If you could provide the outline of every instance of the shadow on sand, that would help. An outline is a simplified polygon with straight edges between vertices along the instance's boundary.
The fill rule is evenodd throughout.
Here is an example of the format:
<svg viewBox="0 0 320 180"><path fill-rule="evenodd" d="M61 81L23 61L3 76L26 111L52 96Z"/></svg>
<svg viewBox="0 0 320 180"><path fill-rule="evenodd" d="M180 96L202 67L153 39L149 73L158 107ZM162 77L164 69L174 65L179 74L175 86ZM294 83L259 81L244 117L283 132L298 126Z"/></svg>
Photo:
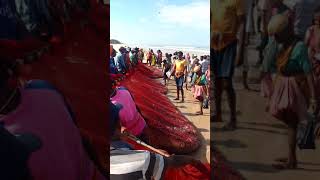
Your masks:
<svg viewBox="0 0 320 180"><path fill-rule="evenodd" d="M244 143L238 140L230 139L226 140L213 140L211 141L213 145L224 146L228 148L247 148L248 146Z"/></svg>
<svg viewBox="0 0 320 180"><path fill-rule="evenodd" d="M239 122L239 124L243 124L252 125L261 126L275 128L283 129L287 129L288 128L284 125L280 124L270 124L264 123L250 122Z"/></svg>
<svg viewBox="0 0 320 180"><path fill-rule="evenodd" d="M285 170L280 170L275 168L270 164L265 164L250 162L230 162L234 168L235 167L237 170L242 171L251 171L265 173L275 173L280 172ZM298 171L315 172L320 172L320 169L312 169L302 168L298 167L297 169L291 169L290 171ZM290 170L286 170L288 171Z"/></svg>

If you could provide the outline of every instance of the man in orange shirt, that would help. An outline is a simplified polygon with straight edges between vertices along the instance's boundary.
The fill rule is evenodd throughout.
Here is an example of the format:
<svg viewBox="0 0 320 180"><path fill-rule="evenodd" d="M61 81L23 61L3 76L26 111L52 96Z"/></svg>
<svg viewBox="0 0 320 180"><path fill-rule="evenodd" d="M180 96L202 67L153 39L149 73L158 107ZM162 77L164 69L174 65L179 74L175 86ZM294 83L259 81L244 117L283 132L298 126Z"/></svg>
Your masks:
<svg viewBox="0 0 320 180"><path fill-rule="evenodd" d="M223 90L226 90L228 97L228 102L231 113L231 121L223 128L226 130L234 130L236 127L236 95L233 87L232 80L235 65L241 65L243 60L245 20L245 0L211 0L211 45L212 69L214 73L215 83L215 89L214 94L215 98L216 114L212 121L221 121L221 97ZM238 31L240 35L238 40L237 37ZM238 52L237 53L237 45L238 46Z"/></svg>

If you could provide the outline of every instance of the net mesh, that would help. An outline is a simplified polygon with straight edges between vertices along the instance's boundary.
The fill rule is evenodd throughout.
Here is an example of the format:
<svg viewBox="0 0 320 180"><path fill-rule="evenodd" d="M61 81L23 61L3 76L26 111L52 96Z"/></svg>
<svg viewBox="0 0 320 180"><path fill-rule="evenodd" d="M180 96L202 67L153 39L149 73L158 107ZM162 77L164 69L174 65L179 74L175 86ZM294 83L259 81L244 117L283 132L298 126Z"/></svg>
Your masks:
<svg viewBox="0 0 320 180"><path fill-rule="evenodd" d="M137 106L140 110L142 115L146 121L152 133L149 138L150 142L149 142L152 146L164 149L172 153L189 153L196 150L200 145L200 140L196 128L170 101L165 94L168 89L154 78L162 76L162 72L155 68L148 67L142 64L139 64L134 72L133 70L128 77L119 84L125 87L129 90L133 97Z"/></svg>
<svg viewBox="0 0 320 180"><path fill-rule="evenodd" d="M212 159L213 171L213 175L215 180L243 180L245 179L238 171L233 168L228 164L226 158L222 155L223 154L214 147L211 147L213 155L214 155Z"/></svg>

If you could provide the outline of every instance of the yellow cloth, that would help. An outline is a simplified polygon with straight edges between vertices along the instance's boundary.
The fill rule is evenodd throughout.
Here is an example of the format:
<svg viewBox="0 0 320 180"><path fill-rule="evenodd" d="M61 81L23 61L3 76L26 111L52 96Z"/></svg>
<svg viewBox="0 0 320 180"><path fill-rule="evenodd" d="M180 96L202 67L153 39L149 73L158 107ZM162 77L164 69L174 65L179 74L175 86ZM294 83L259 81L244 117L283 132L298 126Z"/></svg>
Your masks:
<svg viewBox="0 0 320 180"><path fill-rule="evenodd" d="M181 60L176 60L175 64L176 66L176 70L175 68L176 72L184 72L184 70L187 65L187 63L185 59Z"/></svg>
<svg viewBox="0 0 320 180"><path fill-rule="evenodd" d="M156 65L156 59L155 55L152 55L151 65L153 66Z"/></svg>
<svg viewBox="0 0 320 180"><path fill-rule="evenodd" d="M220 50L227 46L230 43L237 39L238 23L238 17L244 15L245 15L245 1L243 0L211 0L211 33L212 31L211 38L211 47L216 50ZM217 34L221 34L219 40L213 37L217 37Z"/></svg>

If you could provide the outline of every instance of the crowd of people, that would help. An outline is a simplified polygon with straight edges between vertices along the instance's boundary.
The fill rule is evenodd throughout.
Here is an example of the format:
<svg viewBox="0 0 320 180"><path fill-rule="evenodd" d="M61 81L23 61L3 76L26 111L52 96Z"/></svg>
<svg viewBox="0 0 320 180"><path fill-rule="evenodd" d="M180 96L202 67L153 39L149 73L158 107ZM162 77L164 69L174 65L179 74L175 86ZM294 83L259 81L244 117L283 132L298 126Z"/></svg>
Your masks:
<svg viewBox="0 0 320 180"><path fill-rule="evenodd" d="M250 59L247 53L250 37L255 34L259 35L260 41L256 48L259 53L259 57L256 64L261 70L260 85L261 83L261 93L266 99L266 109L272 116L286 124L288 129L288 146L289 152L287 157L275 159L276 163L272 165L279 169L290 169L297 168L297 159L296 154L298 126L300 122L310 119L311 115L317 117L319 110L319 70L318 70L320 59L319 53L320 45L320 3L316 0L312 1L302 0L295 1L295 3L290 5L281 0L245 0L229 1L213 0L211 3L211 29L212 33L211 46L212 68L215 81L214 97L215 105L214 117L213 121L222 122L221 103L221 99L222 91L226 89L228 102L231 114L231 121L224 126L223 130L234 130L237 128L236 109L236 93L233 87L232 81L235 67L243 66L244 89L251 90L246 80L248 75L248 59ZM257 19L254 19L254 9L257 10ZM235 12L230 12L231 6Z"/></svg>

